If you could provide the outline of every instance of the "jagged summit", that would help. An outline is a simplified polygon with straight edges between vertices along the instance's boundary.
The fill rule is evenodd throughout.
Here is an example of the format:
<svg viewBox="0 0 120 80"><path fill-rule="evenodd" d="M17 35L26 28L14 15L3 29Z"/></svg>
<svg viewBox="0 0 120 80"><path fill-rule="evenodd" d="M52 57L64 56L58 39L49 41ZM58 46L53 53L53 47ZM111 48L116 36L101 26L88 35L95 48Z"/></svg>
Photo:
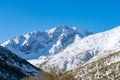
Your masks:
<svg viewBox="0 0 120 80"><path fill-rule="evenodd" d="M49 56L55 54L56 54L67 47L68 45L74 41L75 37L75 35L79 35L80 38L82 38L92 34L92 33L86 30L81 30L81 28L79 32L77 28L77 31L74 27L74 29L65 25L59 25L49 30L41 31L36 31L30 32L22 36L18 36L10 40L9 40L2 44L2 46L6 47L15 53L19 56L25 59L37 59L42 56Z"/></svg>

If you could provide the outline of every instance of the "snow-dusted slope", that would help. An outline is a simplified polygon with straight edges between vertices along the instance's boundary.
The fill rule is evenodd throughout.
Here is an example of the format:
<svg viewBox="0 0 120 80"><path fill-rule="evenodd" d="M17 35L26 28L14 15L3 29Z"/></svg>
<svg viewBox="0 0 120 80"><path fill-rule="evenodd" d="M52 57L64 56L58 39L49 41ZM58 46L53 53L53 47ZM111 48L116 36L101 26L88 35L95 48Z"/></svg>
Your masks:
<svg viewBox="0 0 120 80"><path fill-rule="evenodd" d="M77 35L81 38L85 37L91 34L92 34L92 33L85 30L74 28L76 27L70 28L64 25L59 25L61 26L58 26L49 30L43 31L44 32L36 31L28 33L23 36L18 36L10 40L9 40L2 44L2 46L6 47L7 48L19 56L23 58L28 60L31 59L48 59L47 57L51 56L51 55L59 53L60 51L66 48L69 44L73 42L76 35Z"/></svg>
<svg viewBox="0 0 120 80"><path fill-rule="evenodd" d="M66 76L70 74L71 75L76 79L74 80L120 80L120 51L118 52L108 54L110 55L104 56L104 57L97 60L89 63L87 64L85 64L81 66L76 69L69 71L62 76Z"/></svg>
<svg viewBox="0 0 120 80"><path fill-rule="evenodd" d="M115 52L120 51L120 26L117 27L111 30L105 32L94 34L84 38L83 39L79 38L80 37L76 35L74 42L71 44L66 48L59 53L55 55L48 61L43 65L46 66L53 66L51 65L57 66L63 71L64 71L68 70L73 69L80 66L85 63L89 60L91 61L89 62L91 62L105 56L110 54L111 53Z"/></svg>
<svg viewBox="0 0 120 80"><path fill-rule="evenodd" d="M28 75L32 75L40 71L40 70L35 67L26 61L27 60L22 59L10 51L5 48L1 46L0 47L0 80L20 80L24 77Z"/></svg>

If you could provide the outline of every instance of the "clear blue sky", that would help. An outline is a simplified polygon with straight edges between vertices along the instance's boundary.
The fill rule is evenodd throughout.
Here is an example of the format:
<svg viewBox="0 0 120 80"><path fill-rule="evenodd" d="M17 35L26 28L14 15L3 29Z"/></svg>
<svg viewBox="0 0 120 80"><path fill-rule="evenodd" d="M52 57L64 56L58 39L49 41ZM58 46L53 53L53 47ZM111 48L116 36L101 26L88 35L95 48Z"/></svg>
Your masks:
<svg viewBox="0 0 120 80"><path fill-rule="evenodd" d="M81 27L93 32L99 32L107 30L119 25L120 25L120 0L0 0L0 43L1 43L18 35L22 35L26 33L31 31L38 30L42 31L46 29L49 29L57 25L64 24L70 26L76 26Z"/></svg>

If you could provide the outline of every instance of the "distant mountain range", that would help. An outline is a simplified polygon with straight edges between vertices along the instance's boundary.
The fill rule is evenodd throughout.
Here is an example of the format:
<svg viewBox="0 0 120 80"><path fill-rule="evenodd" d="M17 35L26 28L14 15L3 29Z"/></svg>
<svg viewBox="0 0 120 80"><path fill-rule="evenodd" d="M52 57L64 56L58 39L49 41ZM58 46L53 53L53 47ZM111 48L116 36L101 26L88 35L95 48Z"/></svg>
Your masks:
<svg viewBox="0 0 120 80"><path fill-rule="evenodd" d="M92 62L97 61L97 60L105 57L115 52L116 52L120 51L120 28L119 26L115 28L114 29L99 33L94 34L91 32L83 29L79 29L75 27L71 28L67 26L63 25L59 25L59 26L53 28L49 30L46 30L42 32L38 31L34 31L26 34L23 36L18 36L9 40L2 44L0 44L13 52L20 57L27 60L32 64L45 70L46 70L46 67L58 66L61 71L62 72L72 70L79 67ZM116 60L119 61L120 61L120 60Z"/></svg>

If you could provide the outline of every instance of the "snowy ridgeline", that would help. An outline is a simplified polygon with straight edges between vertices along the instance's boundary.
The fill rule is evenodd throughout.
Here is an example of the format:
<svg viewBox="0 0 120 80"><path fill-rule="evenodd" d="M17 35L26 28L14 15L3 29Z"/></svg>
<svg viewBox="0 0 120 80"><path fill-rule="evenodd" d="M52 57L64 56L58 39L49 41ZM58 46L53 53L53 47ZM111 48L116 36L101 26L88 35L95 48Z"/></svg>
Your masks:
<svg viewBox="0 0 120 80"><path fill-rule="evenodd" d="M43 32L35 31L36 32L31 32L23 36L16 37L2 44L2 46L4 46L16 53L19 56L23 58L28 60L29 62L38 67L40 67L40 66L44 69L47 67L54 66L58 66L62 72L77 68L78 67L86 63L87 63L98 60L99 59L114 52L120 51L120 28L119 26L111 30L95 34L92 34L92 33L85 30L75 28L71 28L61 25L63 26L58 26L49 30L47 30Z"/></svg>
<svg viewBox="0 0 120 80"><path fill-rule="evenodd" d="M43 65L43 69L47 68L45 67L54 66L58 66L62 72L77 68L78 67L86 63L88 63L94 61L95 61L110 54L115 52L120 51L120 27L117 27L113 29L105 32L95 34L91 35L90 35L87 37L82 38L82 39L77 36L76 37L73 43L68 45L65 49L61 51L57 54L56 54L49 58L49 60L48 60L43 64L41 65ZM28 61L35 65L39 66L39 63L45 60L46 59L40 59L40 61L39 59L37 63L36 60L30 60Z"/></svg>
<svg viewBox="0 0 120 80"><path fill-rule="evenodd" d="M2 44L2 46L4 46L11 50L11 51L15 53L19 56L23 58L28 60L31 59L39 59L39 57L42 58L39 56L51 56L51 55L59 53L61 50L65 49L68 45L74 41L76 35L77 35L81 38L85 37L91 34L92 34L92 33L85 30L74 28L76 27L70 28L64 25L60 25L60 26L55 27L49 30L47 30L42 32L38 31L34 31L26 34L23 36L18 36L10 40L9 40Z"/></svg>

